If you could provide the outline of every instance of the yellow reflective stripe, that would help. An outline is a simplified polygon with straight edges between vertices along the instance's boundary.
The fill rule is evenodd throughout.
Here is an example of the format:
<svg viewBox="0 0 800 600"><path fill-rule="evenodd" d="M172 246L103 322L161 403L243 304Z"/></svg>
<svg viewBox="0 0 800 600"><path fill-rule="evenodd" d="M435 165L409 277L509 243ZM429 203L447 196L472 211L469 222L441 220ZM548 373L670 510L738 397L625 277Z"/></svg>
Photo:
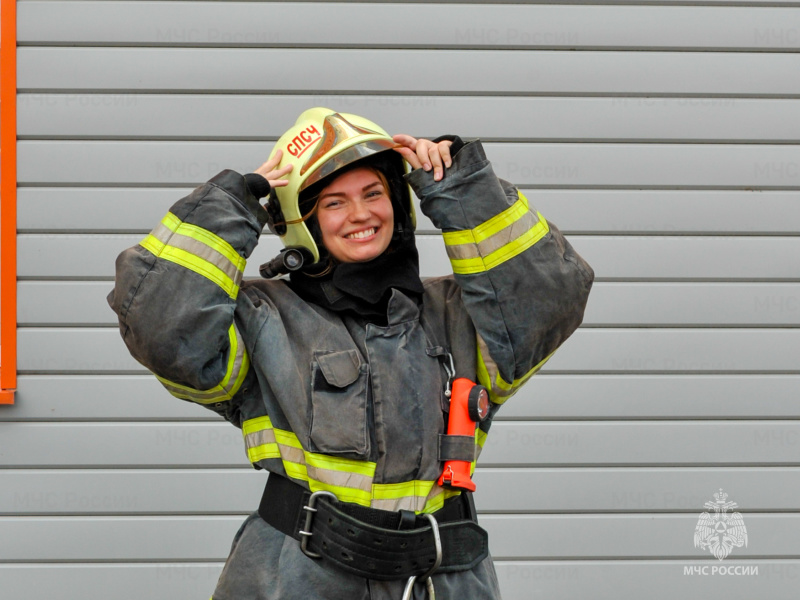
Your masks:
<svg viewBox="0 0 800 600"><path fill-rule="evenodd" d="M278 429L274 429L276 438L279 444L290 447L302 450L302 445L296 435L292 431Z"/></svg>
<svg viewBox="0 0 800 600"><path fill-rule="evenodd" d="M373 489L374 497L371 504L372 508L394 511L401 510L409 510L419 513L431 513L441 509L446 499L461 494L456 490L446 489L439 486L434 482L417 480L398 484L374 484Z"/></svg>
<svg viewBox="0 0 800 600"><path fill-rule="evenodd" d="M162 220L160 224L167 228L171 231L175 232L182 222L174 213L168 212Z"/></svg>
<svg viewBox="0 0 800 600"><path fill-rule="evenodd" d="M366 506L370 506L372 484L376 467L376 463L365 461L357 461L308 452L304 452L303 456L305 460L309 486L312 491L324 490L333 492L340 500L360 504Z"/></svg>
<svg viewBox="0 0 800 600"><path fill-rule="evenodd" d="M470 244L477 244L473 230L459 230L461 231L443 232L442 235L446 246L456 246Z"/></svg>
<svg viewBox="0 0 800 600"><path fill-rule="evenodd" d="M451 489L441 488L442 492L432 497L425 505L421 512L426 513L433 513L443 508L444 502L448 499L455 496L460 495L460 491Z"/></svg>
<svg viewBox="0 0 800 600"><path fill-rule="evenodd" d="M274 428L268 416L245 421L242 427L248 456L254 463L267 452L266 458L281 458L286 474L290 477L307 482L311 491L331 491L344 501L369 506L371 498L371 488L376 466L374 462L353 460L305 451L296 435L290 431ZM263 435L268 429L269 437Z"/></svg>
<svg viewBox="0 0 800 600"><path fill-rule="evenodd" d="M245 442L246 452L249 460L254 463L260 460L271 458L280 458L280 453L271 424L269 417L266 416L248 420L243 423L242 430Z"/></svg>
<svg viewBox="0 0 800 600"><path fill-rule="evenodd" d="M280 451L277 444L273 443L266 443L247 449L247 456L252 464L261 460L280 458Z"/></svg>
<svg viewBox="0 0 800 600"><path fill-rule="evenodd" d="M187 236L200 242L208 246L223 256L238 270L243 270L246 263L246 259L239 255L236 251L227 241L213 233L196 225L182 222L172 213L168 213L166 217L162 220L162 224L175 233Z"/></svg>
<svg viewBox="0 0 800 600"><path fill-rule="evenodd" d="M245 438L250 434L266 430L272 430L272 425L269 416L263 416L243 421L242 426L242 432Z"/></svg>
<svg viewBox="0 0 800 600"><path fill-rule="evenodd" d="M351 460L327 455L308 452L304 452L307 464L316 468L347 473L372 478L375 472L376 464L372 462Z"/></svg>
<svg viewBox="0 0 800 600"><path fill-rule="evenodd" d="M406 482L382 484L375 484L373 487L373 495L377 500L390 499L396 500L407 497L420 497L427 498L436 483L432 481L421 481L415 480Z"/></svg>
<svg viewBox="0 0 800 600"><path fill-rule="evenodd" d="M455 274L472 274L487 271L512 258L535 244L549 232L549 226L540 213L530 211L526 197L520 193L519 198L512 206L473 229L460 231L443 233L446 249Z"/></svg>
<svg viewBox="0 0 800 600"><path fill-rule="evenodd" d="M229 277L221 270L211 263L191 253L179 248L172 246L165 246L157 256L164 259L177 264L195 272L210 280L221 288L234 300L238 294L239 288L238 284Z"/></svg>
<svg viewBox="0 0 800 600"><path fill-rule="evenodd" d="M453 245L469 243L479 243L494 235L520 219L523 215L529 212L529 207L527 199L520 191L518 194L519 198L512 206L479 225L471 230L465 230L453 232L446 232L442 234L447 245Z"/></svg>
<svg viewBox="0 0 800 600"><path fill-rule="evenodd" d="M476 240L479 242L494 235L517 220L523 215L529 211L529 204L527 198L517 189L518 199L512 206L478 226L474 229Z"/></svg>
<svg viewBox="0 0 800 600"><path fill-rule="evenodd" d="M485 443L488 433L478 428L476 432L476 444L481 450ZM473 461L473 465L475 464Z"/></svg>
<svg viewBox="0 0 800 600"><path fill-rule="evenodd" d="M212 233L195 225L183 223L173 213L169 213L162 220L140 244L158 257L180 265L197 273L210 280L222 288L234 300L238 293L246 262L226 241Z"/></svg>
<svg viewBox="0 0 800 600"><path fill-rule="evenodd" d="M478 383L488 390L491 400L496 402L492 397L492 375L489 374L487 365L492 366L495 374L497 370L496 364L491 358L488 352L488 348L480 333L477 336L477 365L476 367Z"/></svg>
<svg viewBox="0 0 800 600"><path fill-rule="evenodd" d="M490 400L496 404L502 404L518 390L529 379L540 370L545 363L551 358L555 351L546 357L522 376L509 383L500 376L496 363L490 357L486 343L479 334L477 348L477 381L489 391Z"/></svg>
<svg viewBox="0 0 800 600"><path fill-rule="evenodd" d="M482 247L478 245L478 253L482 255L472 258L463 258L451 257L450 261L454 272L458 274L472 274L487 271L518 255L538 242L549 232L549 227L543 217L537 213L538 220L534 225L512 241L487 254L481 254Z"/></svg>
<svg viewBox="0 0 800 600"><path fill-rule="evenodd" d="M413 510L417 512L434 512L442 507L445 500L459 492L441 488L433 481L420 480L398 483L372 484L377 463L349 459L305 451L296 435L290 431L274 428L268 415L244 421L242 428L248 458L253 462L268 458L280 458L288 477L307 482L311 491L331 491L342 501L385 510Z"/></svg>
<svg viewBox="0 0 800 600"><path fill-rule="evenodd" d="M206 390L197 390L156 375L157 378L172 395L185 400L189 400L204 405L231 400L239 390L249 369L249 358L243 341L236 327L232 324L228 330L229 340L228 362L226 372L220 384Z"/></svg>

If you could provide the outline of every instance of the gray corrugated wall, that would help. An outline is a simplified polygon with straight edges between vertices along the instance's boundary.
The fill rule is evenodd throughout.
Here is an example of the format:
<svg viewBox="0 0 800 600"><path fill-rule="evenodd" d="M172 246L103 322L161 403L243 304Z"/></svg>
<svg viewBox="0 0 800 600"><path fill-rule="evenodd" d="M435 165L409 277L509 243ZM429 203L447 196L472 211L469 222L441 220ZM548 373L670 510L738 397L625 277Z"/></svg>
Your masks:
<svg viewBox="0 0 800 600"><path fill-rule="evenodd" d="M780 2L573 4L502 4L27 1L18 2L19 246L19 379L17 405L0 408L0 583L3 597L34 600L208 598L239 522L257 505L263 478L247 466L239 431L167 395L126 353L105 302L116 252L139 241L176 198L224 167L247 171L263 162L273 142L304 108L320 104L373 119L390 131L430 137L446 132L482 138L498 173L520 186L540 211L561 227L596 270L598 278L582 329L501 413L476 474L481 521L488 531L506 599L795 599L800 567L800 94L800 4ZM720 487L739 505L750 539L722 563L692 545L697 516ZM426 275L448 271L443 245L424 219L419 240ZM249 274L279 246L266 235L249 265Z"/></svg>

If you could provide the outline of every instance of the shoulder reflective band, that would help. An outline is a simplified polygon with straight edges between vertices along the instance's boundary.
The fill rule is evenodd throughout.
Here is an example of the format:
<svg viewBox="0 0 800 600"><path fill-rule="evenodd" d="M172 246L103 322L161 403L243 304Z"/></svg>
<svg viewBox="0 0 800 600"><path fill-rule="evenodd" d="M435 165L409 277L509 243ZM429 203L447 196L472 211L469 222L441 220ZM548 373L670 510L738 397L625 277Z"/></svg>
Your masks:
<svg viewBox="0 0 800 600"><path fill-rule="evenodd" d="M233 299L237 297L246 261L233 248L229 243L209 231L195 225L185 223L169 212L162 220L140 244L158 257L176 263L197 273L217 284Z"/></svg>
<svg viewBox="0 0 800 600"><path fill-rule="evenodd" d="M229 349L226 373L222 381L216 386L207 390L198 390L172 382L156 375L158 379L171 394L181 399L187 400L206 405L230 400L238 391L249 369L249 359L242 339L236 327L232 324L228 331L229 343Z"/></svg>
<svg viewBox="0 0 800 600"><path fill-rule="evenodd" d="M540 370L543 365L550 359L554 352L546 357L522 376L511 382L507 382L501 377L496 363L491 359L485 341L478 334L477 353L477 377L480 384L487 388L491 402L498 404L502 404L518 390L529 379Z"/></svg>
<svg viewBox="0 0 800 600"><path fill-rule="evenodd" d="M332 491L340 500L363 506L395 511L403 509L418 512L434 512L442 507L446 499L458 493L443 489L433 481L414 480L406 482L373 484L376 466L374 462L348 459L310 452L303 449L298 437L291 431L274 428L268 415L244 421L242 429L248 458L253 463L267 459L281 459L287 477L307 482L311 491Z"/></svg>
<svg viewBox="0 0 800 600"><path fill-rule="evenodd" d="M527 199L519 192L519 199L512 206L473 229L443 233L445 247L455 274L472 274L486 271L516 256L537 242L550 231L545 219L537 212L530 211Z"/></svg>

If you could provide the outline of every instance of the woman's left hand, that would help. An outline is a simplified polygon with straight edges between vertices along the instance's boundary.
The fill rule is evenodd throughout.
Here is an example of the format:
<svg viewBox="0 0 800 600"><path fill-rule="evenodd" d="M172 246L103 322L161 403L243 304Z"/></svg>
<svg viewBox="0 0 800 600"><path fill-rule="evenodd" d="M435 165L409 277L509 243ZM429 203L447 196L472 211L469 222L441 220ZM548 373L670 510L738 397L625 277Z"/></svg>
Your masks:
<svg viewBox="0 0 800 600"><path fill-rule="evenodd" d="M393 148L415 169L421 168L426 171L433 169L435 182L441 180L444 175L444 170L452 165L452 159L450 153L450 147L453 141L445 140L436 143L426 139L419 139L403 134L398 134L392 138L400 147Z"/></svg>
<svg viewBox="0 0 800 600"><path fill-rule="evenodd" d="M288 186L289 181L283 177L292 171L293 165L289 163L283 167L278 168L277 166L280 162L282 158L282 150L278 149L275 153L273 157L268 160L253 172L262 176L269 181L271 188Z"/></svg>

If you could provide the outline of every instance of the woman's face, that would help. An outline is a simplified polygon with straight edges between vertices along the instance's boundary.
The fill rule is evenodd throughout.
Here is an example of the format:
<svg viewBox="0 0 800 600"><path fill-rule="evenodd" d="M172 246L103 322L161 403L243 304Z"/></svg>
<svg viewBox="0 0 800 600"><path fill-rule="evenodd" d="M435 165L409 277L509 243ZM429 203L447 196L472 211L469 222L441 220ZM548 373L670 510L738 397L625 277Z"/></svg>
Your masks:
<svg viewBox="0 0 800 600"><path fill-rule="evenodd" d="M323 244L334 258L341 262L362 262L372 260L384 252L392 239L394 222L390 196L381 179L375 172L367 168L360 167L345 173L337 178L320 193L317 209L317 218L321 230Z"/></svg>

